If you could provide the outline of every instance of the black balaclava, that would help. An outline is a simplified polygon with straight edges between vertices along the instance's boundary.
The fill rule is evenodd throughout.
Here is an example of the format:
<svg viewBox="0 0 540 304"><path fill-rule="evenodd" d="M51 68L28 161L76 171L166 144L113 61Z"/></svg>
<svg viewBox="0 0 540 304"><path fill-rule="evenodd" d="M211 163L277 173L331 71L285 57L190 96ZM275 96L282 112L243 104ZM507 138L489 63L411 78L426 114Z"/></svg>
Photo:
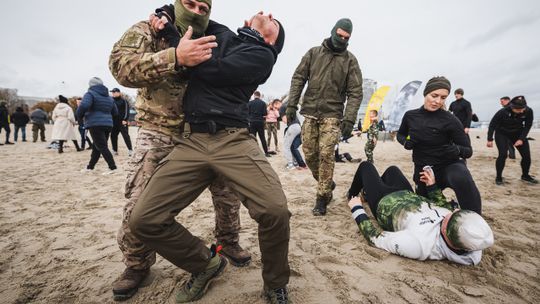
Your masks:
<svg viewBox="0 0 540 304"><path fill-rule="evenodd" d="M353 26L352 22L350 19L346 18L341 18L343 19L338 20L333 28L331 32L331 36L329 40L331 43L332 48L337 51L344 51L347 49L348 45L348 40L345 40L340 37L337 33L337 29L340 28L346 32L350 34L352 34Z"/></svg>
<svg viewBox="0 0 540 304"><path fill-rule="evenodd" d="M180 0L176 0L174 5L175 19L175 24L179 29L182 36L185 34L190 25L193 29L193 37L198 38L203 36L207 28L209 21L210 13L212 5L212 0L198 0L201 2L205 3L209 6L210 10L206 15L202 16L194 13L185 8Z"/></svg>

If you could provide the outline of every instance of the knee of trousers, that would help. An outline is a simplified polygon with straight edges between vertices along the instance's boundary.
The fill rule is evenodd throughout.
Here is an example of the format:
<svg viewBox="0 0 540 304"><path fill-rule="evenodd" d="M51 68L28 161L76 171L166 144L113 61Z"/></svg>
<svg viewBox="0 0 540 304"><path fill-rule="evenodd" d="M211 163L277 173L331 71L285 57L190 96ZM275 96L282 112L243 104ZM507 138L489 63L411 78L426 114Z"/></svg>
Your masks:
<svg viewBox="0 0 540 304"><path fill-rule="evenodd" d="M291 214L286 207L275 207L271 208L268 208L262 213L258 215L256 219L258 223L260 228L259 230L266 231L270 231L286 229L288 232L289 226L289 221Z"/></svg>
<svg viewBox="0 0 540 304"><path fill-rule="evenodd" d="M161 232L164 223L156 221L157 218L150 215L140 208L135 207L132 212L128 220L128 226L132 234L142 241L146 241L154 238Z"/></svg>
<svg viewBox="0 0 540 304"><path fill-rule="evenodd" d="M454 189L455 188L460 189L464 189L470 187L474 182L472 176L468 170L467 171L447 173L447 177L448 183L452 185Z"/></svg>

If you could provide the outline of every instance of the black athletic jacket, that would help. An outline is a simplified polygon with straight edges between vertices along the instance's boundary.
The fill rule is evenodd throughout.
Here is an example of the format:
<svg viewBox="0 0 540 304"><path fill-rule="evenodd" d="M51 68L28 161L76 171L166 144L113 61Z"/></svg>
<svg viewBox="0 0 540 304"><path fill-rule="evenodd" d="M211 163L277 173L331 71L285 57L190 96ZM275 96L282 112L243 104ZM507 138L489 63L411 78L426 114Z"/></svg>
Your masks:
<svg viewBox="0 0 540 304"><path fill-rule="evenodd" d="M518 137L518 139L525 140L532 126L533 118L533 111L531 108L527 107L524 113L514 113L510 107L504 107L495 114L492 119L489 125L488 134L488 141L493 141L493 136L494 132L499 132L505 135L513 137Z"/></svg>
<svg viewBox="0 0 540 304"><path fill-rule="evenodd" d="M113 98L118 110L118 115L119 116L115 117L115 121L127 121L129 117L129 111L130 107L128 102L122 98L121 97L117 99Z"/></svg>
<svg viewBox="0 0 540 304"><path fill-rule="evenodd" d="M411 142L413 147L413 162L417 165L423 166L428 165L446 165L454 162L462 158L470 158L472 155L472 148L469 139L464 132L463 126L457 118L449 112L441 109L434 112L428 112L423 106L418 109L407 111L404 116L397 134L397 138L400 143L404 145L407 140Z"/></svg>
<svg viewBox="0 0 540 304"><path fill-rule="evenodd" d="M265 102L258 98L256 98L250 101L249 101L248 105L249 121L252 122L258 121L261 122L265 121L265 116L267 116L267 106Z"/></svg>
<svg viewBox="0 0 540 304"><path fill-rule="evenodd" d="M255 35L246 35L240 28L238 36L223 25L210 21L207 31L208 35L216 35L218 47L212 50L212 58L205 62L191 69L190 79L184 100L184 109L186 121L190 123L205 123L212 121L219 125L227 127L235 127L248 128L248 102L251 96L258 86L266 81L270 75L277 56L273 48Z"/></svg>
<svg viewBox="0 0 540 304"><path fill-rule="evenodd" d="M472 114L472 110L471 103L470 102L463 98L462 98L455 101L450 104L449 111L453 113L459 120L462 124L464 128L470 128L473 112Z"/></svg>

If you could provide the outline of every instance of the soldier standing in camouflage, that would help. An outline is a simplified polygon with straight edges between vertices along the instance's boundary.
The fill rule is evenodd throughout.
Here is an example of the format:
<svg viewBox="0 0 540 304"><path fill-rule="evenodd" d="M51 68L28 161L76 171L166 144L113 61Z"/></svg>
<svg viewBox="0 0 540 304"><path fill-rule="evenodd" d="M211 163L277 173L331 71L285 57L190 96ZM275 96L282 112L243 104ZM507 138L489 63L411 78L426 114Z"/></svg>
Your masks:
<svg viewBox="0 0 540 304"><path fill-rule="evenodd" d="M317 216L326 214L326 207L332 198L332 192L335 187L333 180L333 174L335 162L334 155L334 147L339 142L340 130L343 138L350 138L360 104L363 96L362 85L362 74L356 58L347 48L353 27L352 22L348 19L340 19L332 29L330 38L324 40L321 46L311 48L304 56L292 77L288 106L286 111L287 121L294 121L300 97L306 82L308 82L300 112L305 118L302 128L302 142L307 164L318 183L317 196L313 214ZM346 101L347 105L344 116L344 110Z"/></svg>
<svg viewBox="0 0 540 304"><path fill-rule="evenodd" d="M120 248L124 256L126 270L113 285L114 300L124 300L133 296L155 262L157 254L135 237L130 230L128 223L133 209L148 180L161 160L171 152L174 146L173 137L180 135L179 125L183 122L182 99L187 87L188 80L182 72L185 67L194 66L211 58L211 48L216 47L215 36L211 36L190 40L191 37L202 37L208 23L211 6L211 0L191 1L184 0L158 10L158 18L151 16L151 21L142 21L131 27L114 46L110 59L109 66L113 75L119 83L127 87L139 88L136 104L138 122L142 126L139 130L133 157L129 160L125 195L128 201L124 208L122 224L117 237ZM222 253L229 257L233 264L239 266L247 265L251 259L250 254L238 245L239 238L238 233L240 229L239 214L240 201L225 184L224 179L218 178L210 187L216 212L216 235L218 242L223 245ZM170 25L175 24L183 37L177 47L162 39L156 30L162 29L169 19Z"/></svg>
<svg viewBox="0 0 540 304"><path fill-rule="evenodd" d="M378 111L374 110L370 110L370 125L367 131L367 141L365 145L365 152L367 159L368 162L373 163L373 152L377 143L377 140L379 131L378 120L377 122Z"/></svg>

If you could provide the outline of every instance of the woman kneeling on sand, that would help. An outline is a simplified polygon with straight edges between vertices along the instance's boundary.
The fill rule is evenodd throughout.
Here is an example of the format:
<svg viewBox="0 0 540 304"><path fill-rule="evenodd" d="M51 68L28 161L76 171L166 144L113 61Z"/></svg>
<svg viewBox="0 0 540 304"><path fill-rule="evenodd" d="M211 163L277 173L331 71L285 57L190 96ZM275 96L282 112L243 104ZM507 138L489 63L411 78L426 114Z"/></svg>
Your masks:
<svg viewBox="0 0 540 304"><path fill-rule="evenodd" d="M493 245L494 241L492 230L484 219L478 214L472 211L456 209L449 203L435 183L435 177L433 171L429 167L420 173L420 181L426 184L428 199L413 193L411 186L398 167L390 166L381 177L371 162L362 162L358 168L348 194L352 215L362 233L371 245L404 257L421 260L441 260L446 259L459 264L470 265L476 265L480 262L483 250ZM380 226L385 231L381 231L372 224L364 210L361 199L357 197L362 190L362 197L369 205L371 211Z"/></svg>
<svg viewBox="0 0 540 304"><path fill-rule="evenodd" d="M427 82L424 92L424 103L420 108L407 111L404 116L397 134L398 141L408 150L412 150L412 156L414 164L414 172L413 179L417 186L416 193L422 196L427 196L426 185L420 181L420 174L425 166L431 166L437 179L437 184L440 189L450 188L454 190L458 201L462 209L474 211L481 215L481 201L480 194L468 169L464 159L471 158L473 151L469 139L465 133L462 123L452 114L444 109L444 105L451 88L450 82L444 77L434 77Z"/></svg>

